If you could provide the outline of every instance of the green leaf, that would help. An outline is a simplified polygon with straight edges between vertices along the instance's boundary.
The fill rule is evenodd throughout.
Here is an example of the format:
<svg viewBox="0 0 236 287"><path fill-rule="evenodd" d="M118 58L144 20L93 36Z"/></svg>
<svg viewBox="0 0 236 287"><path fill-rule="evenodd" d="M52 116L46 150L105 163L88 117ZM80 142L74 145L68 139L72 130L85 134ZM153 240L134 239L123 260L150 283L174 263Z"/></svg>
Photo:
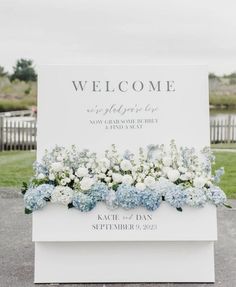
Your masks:
<svg viewBox="0 0 236 287"><path fill-rule="evenodd" d="M26 182L23 182L22 185L21 189L21 193L24 195L26 192L28 188L28 186Z"/></svg>
<svg viewBox="0 0 236 287"><path fill-rule="evenodd" d="M32 210L27 209L26 207L25 210L25 214L31 214L32 212Z"/></svg>
<svg viewBox="0 0 236 287"><path fill-rule="evenodd" d="M69 203L68 205L68 209L73 208L74 207L72 203Z"/></svg>
<svg viewBox="0 0 236 287"><path fill-rule="evenodd" d="M177 211L182 212L183 211L181 207L175 209L177 209Z"/></svg>
<svg viewBox="0 0 236 287"><path fill-rule="evenodd" d="M231 208L233 207L227 204L222 204L227 208L233 209Z"/></svg>

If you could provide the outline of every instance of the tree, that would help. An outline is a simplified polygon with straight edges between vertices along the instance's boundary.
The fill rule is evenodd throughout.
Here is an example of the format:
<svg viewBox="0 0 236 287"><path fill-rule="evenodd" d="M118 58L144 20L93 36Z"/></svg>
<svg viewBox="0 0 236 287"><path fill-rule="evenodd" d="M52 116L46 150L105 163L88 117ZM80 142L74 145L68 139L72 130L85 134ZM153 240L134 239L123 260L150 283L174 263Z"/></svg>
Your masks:
<svg viewBox="0 0 236 287"><path fill-rule="evenodd" d="M0 66L0 77L4 77L9 75L8 74L5 70L4 67Z"/></svg>
<svg viewBox="0 0 236 287"><path fill-rule="evenodd" d="M13 73L10 78L11 80L12 81L16 79L27 82L32 81L36 81L37 79L37 75L34 68L32 60L22 59L18 60L17 60L16 64L13 68Z"/></svg>

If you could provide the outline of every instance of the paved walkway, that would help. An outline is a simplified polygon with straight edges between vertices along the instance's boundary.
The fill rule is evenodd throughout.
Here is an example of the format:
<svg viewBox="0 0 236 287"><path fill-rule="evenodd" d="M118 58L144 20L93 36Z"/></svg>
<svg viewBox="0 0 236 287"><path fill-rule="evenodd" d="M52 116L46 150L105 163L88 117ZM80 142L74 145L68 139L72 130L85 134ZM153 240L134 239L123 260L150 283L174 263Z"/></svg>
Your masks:
<svg viewBox="0 0 236 287"><path fill-rule="evenodd" d="M24 215L22 199L20 193L14 190L0 189L0 287L30 287L34 286L33 281L33 245L31 241L31 216ZM216 284L175 284L171 283L161 284L105 284L108 287L119 287L123 286L128 287L162 287L207 287L211 286L224 287L236 287L236 200L232 200L231 203L234 209L218 208L218 230L219 238L215 248L216 274ZM82 286L90 287L96 286L103 287L104 284L38 284L36 286Z"/></svg>

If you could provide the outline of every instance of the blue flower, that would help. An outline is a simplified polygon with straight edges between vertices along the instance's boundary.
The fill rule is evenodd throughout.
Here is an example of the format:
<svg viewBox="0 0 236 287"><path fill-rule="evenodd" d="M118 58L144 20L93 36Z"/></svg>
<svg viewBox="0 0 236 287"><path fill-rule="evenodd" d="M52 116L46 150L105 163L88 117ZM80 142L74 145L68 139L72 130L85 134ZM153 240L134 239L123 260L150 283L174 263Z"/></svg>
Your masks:
<svg viewBox="0 0 236 287"><path fill-rule="evenodd" d="M205 193L203 189L190 187L185 190L186 194L186 203L188 206L197 207L203 207L205 204L207 199Z"/></svg>
<svg viewBox="0 0 236 287"><path fill-rule="evenodd" d="M43 184L36 187L32 187L27 190L24 196L25 207L27 210L34 211L43 207L46 205L46 198L49 198L55 186L47 184Z"/></svg>
<svg viewBox="0 0 236 287"><path fill-rule="evenodd" d="M94 201L101 201L105 200L106 197L108 193L108 188L106 184L101 182L97 182L99 183L95 183L91 188L88 194L88 195L94 199Z"/></svg>
<svg viewBox="0 0 236 287"><path fill-rule="evenodd" d="M172 206L176 208L181 208L186 202L186 193L181 186L177 185L172 185L174 186L169 187L167 191L166 192L165 197L165 201L169 203Z"/></svg>
<svg viewBox="0 0 236 287"><path fill-rule="evenodd" d="M122 207L126 209L131 209L139 206L140 204L140 193L135 187L125 184L121 184L118 188L116 192L116 196L117 204Z"/></svg>
<svg viewBox="0 0 236 287"><path fill-rule="evenodd" d="M91 197L87 194L80 192L78 192L73 199L72 203L74 207L79 209L80 211L85 212L91 211L96 205L96 201Z"/></svg>
<svg viewBox="0 0 236 287"><path fill-rule="evenodd" d="M207 188L206 194L207 198L214 204L217 206L221 206L225 204L227 199L225 194L223 190L216 186L211 186L208 190Z"/></svg>
<svg viewBox="0 0 236 287"><path fill-rule="evenodd" d="M113 209L117 208L118 206L118 204L116 196L116 192L112 189L110 189L110 191L109 189L105 199L105 202L108 208Z"/></svg>
<svg viewBox="0 0 236 287"><path fill-rule="evenodd" d="M155 190L160 194L163 196L164 196L168 189L169 189L175 186L175 184L167 179L163 177L161 177L157 182L155 186Z"/></svg>
<svg viewBox="0 0 236 287"><path fill-rule="evenodd" d="M148 210L153 211L157 209L160 205L162 200L161 194L156 191L150 189L146 189L141 192L140 193L140 201L141 205L147 209Z"/></svg>

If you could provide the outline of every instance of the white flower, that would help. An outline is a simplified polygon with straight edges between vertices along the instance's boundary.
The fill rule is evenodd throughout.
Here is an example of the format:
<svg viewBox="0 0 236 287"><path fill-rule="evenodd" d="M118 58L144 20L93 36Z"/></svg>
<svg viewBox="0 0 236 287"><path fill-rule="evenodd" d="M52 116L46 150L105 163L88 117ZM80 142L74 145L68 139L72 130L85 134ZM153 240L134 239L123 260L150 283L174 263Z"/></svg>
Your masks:
<svg viewBox="0 0 236 287"><path fill-rule="evenodd" d="M37 176L37 179L41 180L39 179L44 179L45 177L46 176L42 173L41 173Z"/></svg>
<svg viewBox="0 0 236 287"><path fill-rule="evenodd" d="M60 162L55 162L51 164L51 168L54 172L58 172L64 169L62 168L64 167L62 163Z"/></svg>
<svg viewBox="0 0 236 287"><path fill-rule="evenodd" d="M66 205L67 205L72 202L73 196L73 190L71 188L62 186L56 186L54 190L52 191L51 198L51 202L54 203L60 203Z"/></svg>
<svg viewBox="0 0 236 287"><path fill-rule="evenodd" d="M70 179L72 180L76 177L75 176L72 172L70 175Z"/></svg>
<svg viewBox="0 0 236 287"><path fill-rule="evenodd" d="M101 158L103 159L99 159L98 163L101 168L103 168L108 169L110 166L110 161L106 158Z"/></svg>
<svg viewBox="0 0 236 287"><path fill-rule="evenodd" d="M53 181L54 179L55 181L55 175L51 173L49 175L49 180Z"/></svg>
<svg viewBox="0 0 236 287"><path fill-rule="evenodd" d="M169 179L171 182L175 182L180 176L180 174L178 170L170 169L167 173L167 175Z"/></svg>
<svg viewBox="0 0 236 287"><path fill-rule="evenodd" d="M89 190L92 186L94 184L94 180L91 178L87 177L83 177L83 178L80 182L80 188L84 191Z"/></svg>
<svg viewBox="0 0 236 287"><path fill-rule="evenodd" d="M132 176L128 175L124 175L122 179L122 183L130 185L133 183L133 179Z"/></svg>
<svg viewBox="0 0 236 287"><path fill-rule="evenodd" d="M79 181L80 180L76 177L74 180L75 183L78 183Z"/></svg>
<svg viewBox="0 0 236 287"><path fill-rule="evenodd" d="M182 173L186 173L187 171L188 170L184 167L179 167L178 170Z"/></svg>
<svg viewBox="0 0 236 287"><path fill-rule="evenodd" d="M155 178L151 176L147 176L144 180L144 184L151 189L153 189L155 185Z"/></svg>
<svg viewBox="0 0 236 287"><path fill-rule="evenodd" d="M123 171L130 171L132 169L132 165L130 161L125 159L121 161L120 166Z"/></svg>
<svg viewBox="0 0 236 287"><path fill-rule="evenodd" d="M84 177L88 175L88 169L84 167L79 167L76 171L76 175L79 177Z"/></svg>
<svg viewBox="0 0 236 287"><path fill-rule="evenodd" d="M162 159L164 166L168 166L167 167L171 165L172 163L172 159L170 157L166 156Z"/></svg>
<svg viewBox="0 0 236 287"><path fill-rule="evenodd" d="M194 188L195 187L200 188L204 187L205 183L206 184L207 181L208 180L202 177L196 177L193 181Z"/></svg>
<svg viewBox="0 0 236 287"><path fill-rule="evenodd" d="M67 180L64 178L60 180L60 184L63 186L65 186L67 184Z"/></svg>
<svg viewBox="0 0 236 287"><path fill-rule="evenodd" d="M143 191L146 187L146 185L144 183L140 182L138 182L135 186L138 190Z"/></svg>
<svg viewBox="0 0 236 287"><path fill-rule="evenodd" d="M122 182L123 176L121 174L117 173L113 173L112 176L112 178L115 183L119 183Z"/></svg>
<svg viewBox="0 0 236 287"><path fill-rule="evenodd" d="M111 181L111 177L108 177L108 175L105 179L105 180L107 183Z"/></svg>

